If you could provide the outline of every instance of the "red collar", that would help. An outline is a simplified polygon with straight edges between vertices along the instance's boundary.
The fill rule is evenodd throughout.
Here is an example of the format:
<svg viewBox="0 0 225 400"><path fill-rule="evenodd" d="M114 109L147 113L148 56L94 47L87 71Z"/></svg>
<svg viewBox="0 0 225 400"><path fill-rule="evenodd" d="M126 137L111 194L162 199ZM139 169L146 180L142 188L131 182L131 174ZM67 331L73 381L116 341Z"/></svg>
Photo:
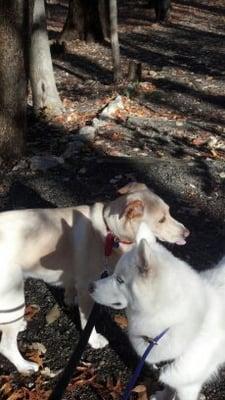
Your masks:
<svg viewBox="0 0 225 400"><path fill-rule="evenodd" d="M133 243L132 241L123 241L121 240L111 232L108 230L108 226L107 228L108 232L105 239L105 256L108 257L111 255L113 248L118 248L120 243L129 245Z"/></svg>
<svg viewBox="0 0 225 400"><path fill-rule="evenodd" d="M115 234L111 232L108 226L104 216L104 208L103 211L103 219L107 230L107 234L105 238L105 245L104 249L105 253L105 257L109 257L112 254L113 248L118 248L120 243L124 244L129 245L133 243L132 241L124 241L119 239ZM104 207L105 209L105 206Z"/></svg>

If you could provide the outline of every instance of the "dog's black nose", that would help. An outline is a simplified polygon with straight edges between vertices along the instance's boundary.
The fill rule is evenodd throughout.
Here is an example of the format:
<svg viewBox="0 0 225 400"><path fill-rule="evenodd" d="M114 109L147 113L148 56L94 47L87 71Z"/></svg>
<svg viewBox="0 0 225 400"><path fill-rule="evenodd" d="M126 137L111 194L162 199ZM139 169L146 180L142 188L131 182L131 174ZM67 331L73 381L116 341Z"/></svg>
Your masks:
<svg viewBox="0 0 225 400"><path fill-rule="evenodd" d="M89 293L93 293L95 290L95 284L93 281L91 284L90 282L88 289Z"/></svg>

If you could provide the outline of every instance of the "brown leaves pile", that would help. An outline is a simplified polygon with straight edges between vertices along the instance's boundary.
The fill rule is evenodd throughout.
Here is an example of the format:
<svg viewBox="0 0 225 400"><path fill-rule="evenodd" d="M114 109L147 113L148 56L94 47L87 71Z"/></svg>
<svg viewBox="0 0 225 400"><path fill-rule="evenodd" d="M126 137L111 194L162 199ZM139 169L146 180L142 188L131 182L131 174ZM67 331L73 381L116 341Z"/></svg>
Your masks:
<svg viewBox="0 0 225 400"><path fill-rule="evenodd" d="M45 346L40 343L36 342L32 344L27 346L26 345L25 355L26 353L26 358L30 359L29 360L38 364L40 368L43 368L44 356L45 352L46 354L46 350Z"/></svg>
<svg viewBox="0 0 225 400"><path fill-rule="evenodd" d="M153 113L153 112L146 107L142 105L141 105L136 101L124 96L122 97L124 108L125 109L119 109L115 114L115 118L117 119L118 123L119 121L124 122L130 116L148 117L152 117Z"/></svg>
<svg viewBox="0 0 225 400"><path fill-rule="evenodd" d="M125 386L122 382L120 377L113 379L112 377L108 377L104 382L98 378L98 372L94 366L90 363L81 362L83 363L77 368L77 372L75 376L71 381L68 387L68 391L74 392L80 387L85 386L89 386L93 391L97 393L98 397L103 400L119 400L124 392ZM148 400L146 385L137 385L132 391L132 392L137 400Z"/></svg>
<svg viewBox="0 0 225 400"><path fill-rule="evenodd" d="M83 362L78 368L77 366L77 372L75 377L73 378L68 387L68 391L75 391L79 387L86 385L90 386L98 395L102 400L115 400L119 399L123 391L124 387L119 377L115 382L110 376L106 381L102 382L98 381L98 376L97 371L91 363L87 363Z"/></svg>
<svg viewBox="0 0 225 400"><path fill-rule="evenodd" d="M12 375L7 376L1 376L0 381L0 398L3 400L48 400L49 396L50 396L51 390L46 390L45 386L46 382L44 381L43 377L39 376L34 383L34 387L30 389L26 386L26 382L20 381L20 386L18 389L18 383L16 386Z"/></svg>

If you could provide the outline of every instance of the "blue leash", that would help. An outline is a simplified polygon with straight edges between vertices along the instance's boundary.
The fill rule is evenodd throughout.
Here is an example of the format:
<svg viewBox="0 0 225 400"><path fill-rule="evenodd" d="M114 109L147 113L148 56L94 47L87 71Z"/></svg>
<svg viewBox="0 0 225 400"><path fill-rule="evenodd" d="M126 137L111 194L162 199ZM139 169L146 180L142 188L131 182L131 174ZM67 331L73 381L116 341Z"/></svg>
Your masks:
<svg viewBox="0 0 225 400"><path fill-rule="evenodd" d="M149 354L155 345L157 345L159 340L166 334L169 329L168 327L167 329L166 329L153 339L151 340L139 362L131 378L126 387L123 395L121 400L129 400L130 393L135 385L138 378L144 365L146 359Z"/></svg>

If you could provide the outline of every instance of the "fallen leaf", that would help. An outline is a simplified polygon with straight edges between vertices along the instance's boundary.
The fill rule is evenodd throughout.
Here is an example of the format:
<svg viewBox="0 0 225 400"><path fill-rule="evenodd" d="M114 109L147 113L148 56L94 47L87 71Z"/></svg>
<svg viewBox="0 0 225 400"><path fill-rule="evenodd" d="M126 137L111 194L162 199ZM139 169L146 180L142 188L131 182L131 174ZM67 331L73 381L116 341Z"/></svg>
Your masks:
<svg viewBox="0 0 225 400"><path fill-rule="evenodd" d="M34 304L29 304L31 305L26 306L25 311L25 318L27 321L31 321L39 312L40 311L40 307L38 305Z"/></svg>
<svg viewBox="0 0 225 400"><path fill-rule="evenodd" d="M132 391L132 392L137 394L137 400L148 400L147 390L145 385L137 385Z"/></svg>
<svg viewBox="0 0 225 400"><path fill-rule="evenodd" d="M19 382L14 374L10 375L4 375L0 377L0 398L6 400L44 400L48 400L52 390L46 390L46 382L47 384L46 378L40 375L34 376L32 379L32 387L30 388L27 387L27 382L28 384L27 378L20 377ZM17 387L19 383L19 388Z"/></svg>
<svg viewBox="0 0 225 400"><path fill-rule="evenodd" d="M50 370L50 368L46 367L44 368L40 371L40 373L41 375L46 377L53 378L59 375L62 371L62 369L55 371L55 372Z"/></svg>
<svg viewBox="0 0 225 400"><path fill-rule="evenodd" d="M46 349L44 345L40 343L36 342L35 342L31 345L26 346L26 350L25 353L28 358L32 361L36 363L42 368L43 366L44 357L42 356L46 353Z"/></svg>
<svg viewBox="0 0 225 400"><path fill-rule="evenodd" d="M46 316L46 320L48 325L54 323L55 321L59 319L60 315L60 310L58 304L55 304L51 310L50 310Z"/></svg>
<svg viewBox="0 0 225 400"><path fill-rule="evenodd" d="M192 144L196 146L200 146L204 144L206 144L208 139L204 137L199 136L199 137L196 138L192 140Z"/></svg>
<svg viewBox="0 0 225 400"><path fill-rule="evenodd" d="M128 322L126 317L122 315L118 314L114 316L114 321L119 325L121 329L123 329L127 328Z"/></svg>
<svg viewBox="0 0 225 400"><path fill-rule="evenodd" d="M29 359L30 360L34 362L39 365L39 367L43 368L43 354L38 351L28 351L27 350L26 355Z"/></svg>
<svg viewBox="0 0 225 400"><path fill-rule="evenodd" d="M108 377L106 387L108 390L112 398L116 400L117 399L120 397L124 389L124 386L121 381L120 377L119 377L114 385L113 380L111 377Z"/></svg>
<svg viewBox="0 0 225 400"><path fill-rule="evenodd" d="M89 385L93 383L96 379L97 376L96 371L92 364L90 363L88 363L82 362L81 365L80 365L76 368L77 372L75 376L71 381L68 387L68 389L73 390L78 386Z"/></svg>
<svg viewBox="0 0 225 400"><path fill-rule="evenodd" d="M36 389L30 390L24 387L20 389L13 392L7 400L41 400L48 400L49 396L50 396L51 390L46 391L44 390L40 390Z"/></svg>
<svg viewBox="0 0 225 400"><path fill-rule="evenodd" d="M43 354L47 353L45 352L47 351L45 346L41 343L37 342L34 342L30 345L25 346L30 350L36 350Z"/></svg>
<svg viewBox="0 0 225 400"><path fill-rule="evenodd" d="M8 398L8 400L21 400L26 399L28 398L24 396L26 396L25 390L24 389L26 388L22 388L22 389L17 390L12 393Z"/></svg>
<svg viewBox="0 0 225 400"><path fill-rule="evenodd" d="M1 386L0 391L2 394L3 392L6 397L12 390L12 382L10 381L5 383Z"/></svg>

